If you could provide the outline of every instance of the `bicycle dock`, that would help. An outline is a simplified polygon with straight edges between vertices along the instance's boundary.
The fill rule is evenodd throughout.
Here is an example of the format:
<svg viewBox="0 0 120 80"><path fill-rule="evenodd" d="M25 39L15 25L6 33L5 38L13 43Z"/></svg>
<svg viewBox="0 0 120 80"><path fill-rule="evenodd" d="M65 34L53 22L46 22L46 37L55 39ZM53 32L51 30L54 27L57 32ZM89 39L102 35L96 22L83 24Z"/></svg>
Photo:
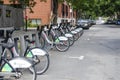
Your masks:
<svg viewBox="0 0 120 80"><path fill-rule="evenodd" d="M22 31L15 31L13 35L13 38L15 42L17 45L15 46L18 46L18 42L20 42L20 47L21 45L20 49L20 53L24 53L26 49L25 37L28 37L30 41L31 40L35 40L35 46L39 47L40 45L39 46L39 41L37 32L31 32L33 31L28 32Z"/></svg>
<svg viewBox="0 0 120 80"><path fill-rule="evenodd" d="M12 38L14 40L17 51L18 51L18 47L20 49L19 52L19 53L24 53L26 48L25 37L26 37L30 40L35 40L35 45L36 47L40 47L38 35L38 32L36 31L27 31L27 32L22 30L18 30L14 32L13 31ZM8 34L7 34L9 31L15 29L12 27L8 28L0 28L0 31L3 31L3 38L2 36L3 39L0 39L1 40L0 43L4 38L8 36ZM21 55L22 55L23 54L21 54Z"/></svg>
<svg viewBox="0 0 120 80"><path fill-rule="evenodd" d="M40 47L41 45L39 42L39 35L37 30L30 30L26 31L22 30L15 30L12 35L12 39L14 40L15 44L16 50L20 52L19 53L24 53L26 49L26 43L25 39L26 37L30 40L34 40L35 41L35 45L36 47ZM13 29L14 29L14 27L10 27L8 28L0 28L0 31L4 31L3 32L2 36L3 34L3 38L8 36L8 32ZM83 33L83 30L81 29L80 28L81 32L80 30L80 37ZM50 40L46 40L48 41ZM75 31L74 30L74 32L75 32ZM49 43L50 42L48 42L48 43ZM48 45L47 46L48 48ZM51 48L52 48L52 47L51 46ZM23 54L21 54L21 55L22 55Z"/></svg>

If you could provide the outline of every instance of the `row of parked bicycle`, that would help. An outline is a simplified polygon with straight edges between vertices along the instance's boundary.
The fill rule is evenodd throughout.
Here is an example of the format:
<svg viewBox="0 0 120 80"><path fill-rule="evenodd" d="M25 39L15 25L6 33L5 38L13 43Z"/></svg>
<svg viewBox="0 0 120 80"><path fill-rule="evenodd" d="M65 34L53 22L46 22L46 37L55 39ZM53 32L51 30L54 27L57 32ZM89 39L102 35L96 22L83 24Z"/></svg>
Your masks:
<svg viewBox="0 0 120 80"><path fill-rule="evenodd" d="M59 24L45 25L37 28L37 29L34 33L17 30L14 28L8 31L7 32L7 37L0 39L1 41L0 45L2 48L2 52L0 55L0 80L8 79L13 78L17 80L37 80L37 75L40 75L47 71L48 68L50 63L49 55L47 50L48 48L51 49L55 47L57 50L61 52L66 51L70 48L69 47L73 45L75 41L79 39L79 38L83 33L83 29L81 28L77 28L77 26L73 26L68 23L60 23L62 24L57 25ZM21 48L25 50L19 51ZM21 44L20 42L21 40Z"/></svg>

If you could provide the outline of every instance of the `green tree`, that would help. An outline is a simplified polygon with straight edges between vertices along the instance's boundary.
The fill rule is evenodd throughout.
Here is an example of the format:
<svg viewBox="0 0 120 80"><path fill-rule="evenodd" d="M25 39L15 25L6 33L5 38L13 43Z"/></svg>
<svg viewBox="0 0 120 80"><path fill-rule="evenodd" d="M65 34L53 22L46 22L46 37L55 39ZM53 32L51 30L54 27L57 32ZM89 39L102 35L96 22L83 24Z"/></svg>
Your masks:
<svg viewBox="0 0 120 80"><path fill-rule="evenodd" d="M88 16L90 15L95 16L114 16L112 15L117 14L118 17L120 14L120 0L67 0L68 2L72 3L74 10L75 8L78 12L78 14L84 14Z"/></svg>

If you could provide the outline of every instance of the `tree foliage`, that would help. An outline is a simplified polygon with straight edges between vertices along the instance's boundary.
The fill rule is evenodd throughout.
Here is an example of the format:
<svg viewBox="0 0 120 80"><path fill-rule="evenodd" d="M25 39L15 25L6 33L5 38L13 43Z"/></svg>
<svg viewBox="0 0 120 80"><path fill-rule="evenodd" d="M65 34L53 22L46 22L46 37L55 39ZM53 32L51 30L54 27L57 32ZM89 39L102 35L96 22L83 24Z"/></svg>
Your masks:
<svg viewBox="0 0 120 80"><path fill-rule="evenodd" d="M113 16L115 14L120 15L120 0L66 0L66 1L71 3L73 7L73 8L77 10L79 14L83 14L89 16L89 15L96 16Z"/></svg>

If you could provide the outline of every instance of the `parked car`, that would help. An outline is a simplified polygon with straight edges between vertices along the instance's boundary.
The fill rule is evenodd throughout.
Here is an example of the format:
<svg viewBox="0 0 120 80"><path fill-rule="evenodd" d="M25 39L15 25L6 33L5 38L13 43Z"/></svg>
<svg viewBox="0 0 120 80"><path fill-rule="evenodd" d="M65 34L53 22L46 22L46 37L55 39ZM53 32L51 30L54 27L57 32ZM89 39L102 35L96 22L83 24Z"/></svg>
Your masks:
<svg viewBox="0 0 120 80"><path fill-rule="evenodd" d="M105 23L109 24L113 24L113 20L107 20L107 22Z"/></svg>
<svg viewBox="0 0 120 80"><path fill-rule="evenodd" d="M92 25L96 25L96 21L94 20L92 20Z"/></svg>
<svg viewBox="0 0 120 80"><path fill-rule="evenodd" d="M79 26L83 28L84 29L89 29L91 26L91 22L87 19L79 19L77 22L77 26Z"/></svg>
<svg viewBox="0 0 120 80"><path fill-rule="evenodd" d="M107 24L116 24L116 20L110 20L108 19L106 23Z"/></svg>
<svg viewBox="0 0 120 80"><path fill-rule="evenodd" d="M120 19L115 22L117 23L115 24L120 25Z"/></svg>

